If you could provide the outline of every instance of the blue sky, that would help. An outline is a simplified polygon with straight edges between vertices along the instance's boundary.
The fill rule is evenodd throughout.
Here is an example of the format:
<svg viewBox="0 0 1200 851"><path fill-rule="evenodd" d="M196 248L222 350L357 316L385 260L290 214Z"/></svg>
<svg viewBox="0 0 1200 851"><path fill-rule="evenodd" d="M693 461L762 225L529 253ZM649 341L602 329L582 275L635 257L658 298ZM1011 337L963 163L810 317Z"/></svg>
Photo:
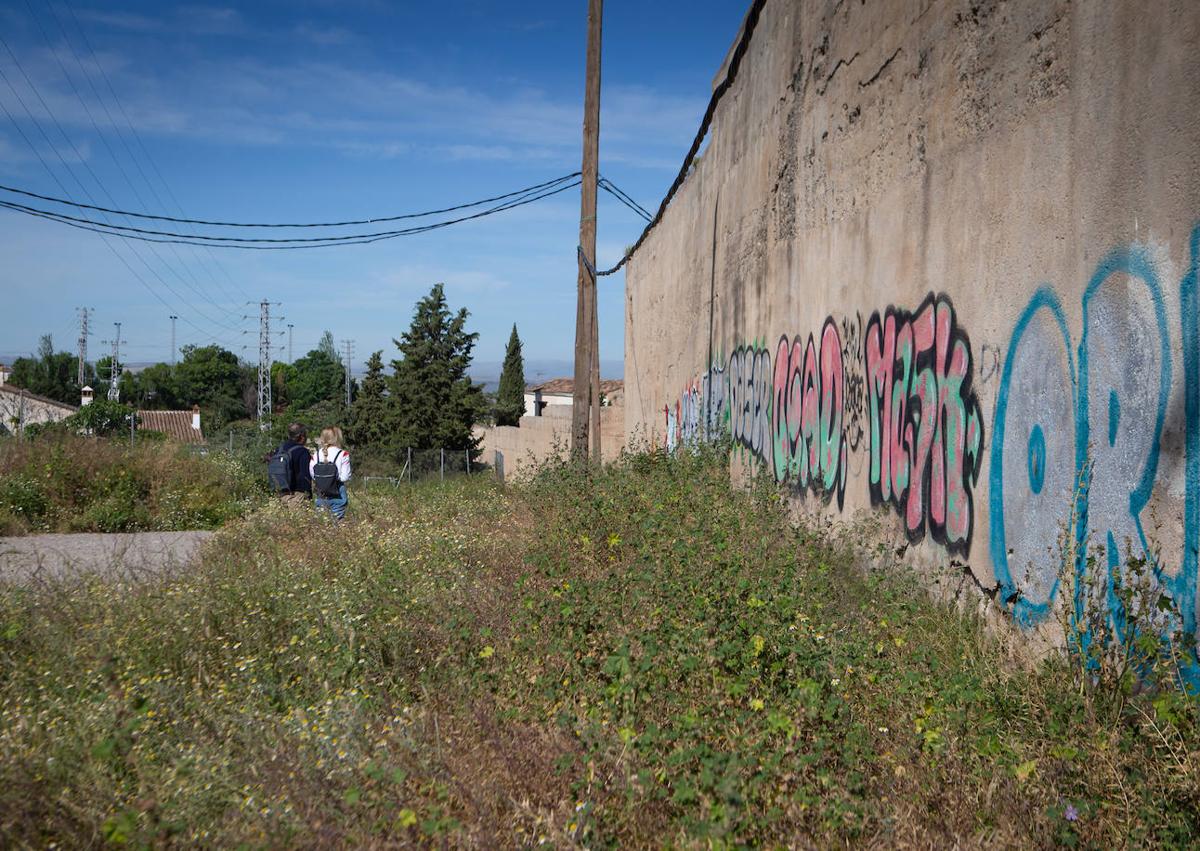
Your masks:
<svg viewBox="0 0 1200 851"><path fill-rule="evenodd" d="M129 210L245 221L326 221L429 209L499 194L579 169L586 0L383 2L379 0L273 0L217 5L69 0L10 0L0 5L0 31L16 59L0 44L0 69L17 91L0 79L0 103L17 121L0 112L0 183L71 197ZM324 329L356 342L357 365L375 348L394 354L391 339L407 327L415 300L443 280L452 306L467 306L480 337L476 360L500 361L512 322L517 322L529 360L569 360L573 346L579 200L577 189L526 207L442 231L365 246L295 252L238 252L124 243L0 210L1 355L29 352L41 333L53 332L57 348L74 349L77 306L94 306L93 358L119 319L131 362L168 358L171 313L177 314L179 343L219 341L256 360L257 311L242 302L264 298L279 302L294 331L297 356L315 344ZM746 5L738 0L610 0L606 7L601 171L652 211L672 180L707 103L713 77L735 35ZM640 219L601 193L598 262L610 266L641 231ZM620 362L623 351L623 274L601 282L602 359Z"/></svg>

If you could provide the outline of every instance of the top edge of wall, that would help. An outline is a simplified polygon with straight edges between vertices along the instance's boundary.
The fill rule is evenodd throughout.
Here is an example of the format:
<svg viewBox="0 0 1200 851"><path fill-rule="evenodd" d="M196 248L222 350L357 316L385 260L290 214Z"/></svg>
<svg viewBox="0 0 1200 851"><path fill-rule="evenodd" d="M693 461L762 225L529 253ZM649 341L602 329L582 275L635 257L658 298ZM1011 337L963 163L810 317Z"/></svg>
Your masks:
<svg viewBox="0 0 1200 851"><path fill-rule="evenodd" d="M749 1L741 23L736 32L728 49L712 80L711 89L714 92L726 78L730 62L738 44L741 40L746 27L747 19L754 4L754 0Z"/></svg>

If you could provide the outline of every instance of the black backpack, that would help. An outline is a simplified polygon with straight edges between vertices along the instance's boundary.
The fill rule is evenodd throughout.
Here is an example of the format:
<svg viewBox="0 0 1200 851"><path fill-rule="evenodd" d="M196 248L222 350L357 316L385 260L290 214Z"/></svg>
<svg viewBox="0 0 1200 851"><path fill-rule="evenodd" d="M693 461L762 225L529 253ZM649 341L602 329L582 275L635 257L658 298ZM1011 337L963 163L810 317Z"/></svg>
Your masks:
<svg viewBox="0 0 1200 851"><path fill-rule="evenodd" d="M267 469L270 486L275 494L285 494L293 491L293 479L291 459L291 448L281 447L270 454Z"/></svg>
<svg viewBox="0 0 1200 851"><path fill-rule="evenodd" d="M342 452L339 448L332 459L317 462L313 468L313 480L315 489L318 495L327 498L339 498L341 483L336 461ZM318 459L322 456L318 453Z"/></svg>

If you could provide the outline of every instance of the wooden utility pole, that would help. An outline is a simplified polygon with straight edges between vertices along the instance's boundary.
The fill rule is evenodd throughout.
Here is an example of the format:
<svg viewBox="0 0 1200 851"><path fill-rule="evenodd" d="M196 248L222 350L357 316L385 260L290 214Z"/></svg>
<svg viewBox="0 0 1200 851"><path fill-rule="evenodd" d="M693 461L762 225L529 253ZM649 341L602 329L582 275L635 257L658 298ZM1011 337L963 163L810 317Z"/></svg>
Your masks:
<svg viewBox="0 0 1200 851"><path fill-rule="evenodd" d="M598 171L603 0L589 0L585 103L584 107L580 234L579 241L577 310L573 397L572 438L572 457L586 461L589 451L589 425L594 429L596 457L599 458L599 400L596 282L593 274L596 254ZM595 414L588 417L594 405Z"/></svg>

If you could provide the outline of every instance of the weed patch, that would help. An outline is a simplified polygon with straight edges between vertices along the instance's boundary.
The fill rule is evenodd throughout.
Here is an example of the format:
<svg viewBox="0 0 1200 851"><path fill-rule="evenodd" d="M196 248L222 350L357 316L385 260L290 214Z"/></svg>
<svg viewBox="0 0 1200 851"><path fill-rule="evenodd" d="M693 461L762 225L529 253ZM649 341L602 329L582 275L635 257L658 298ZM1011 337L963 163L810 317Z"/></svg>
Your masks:
<svg viewBox="0 0 1200 851"><path fill-rule="evenodd" d="M135 586L91 581L48 589L0 588L0 833L6 845L448 845L482 847L965 845L1188 846L1200 837L1200 736L1195 703L1168 690L1112 702L1104 691L1081 687L1067 662L1017 670L975 621L928 599L910 577L862 572L850 548L788 524L772 488L731 491L723 457L636 455L602 471L549 467L528 487L496 488L489 480L462 480L355 497L350 521L337 526L273 503L221 531L196 572Z"/></svg>
<svg viewBox="0 0 1200 851"><path fill-rule="evenodd" d="M0 444L0 535L18 535L39 532L118 532L211 529L246 512L266 496L263 472L247 469L223 453L199 458L167 443L141 444L131 447L119 442L50 435L27 441L8 440Z"/></svg>

